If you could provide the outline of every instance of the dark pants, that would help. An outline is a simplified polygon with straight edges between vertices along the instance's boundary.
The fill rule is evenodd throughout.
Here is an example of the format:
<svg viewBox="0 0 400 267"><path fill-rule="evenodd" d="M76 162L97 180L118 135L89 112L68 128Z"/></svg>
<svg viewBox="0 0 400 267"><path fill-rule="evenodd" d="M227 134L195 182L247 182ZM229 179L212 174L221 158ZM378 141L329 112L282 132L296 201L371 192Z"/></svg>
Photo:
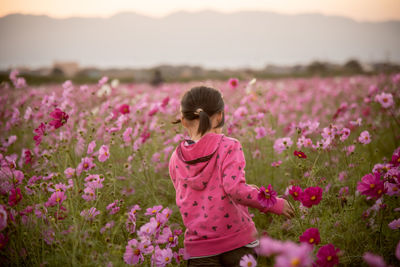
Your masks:
<svg viewBox="0 0 400 267"><path fill-rule="evenodd" d="M237 249L226 252L218 255L202 258L189 259L187 263L187 267L198 266L221 266L234 267L238 267L241 265L239 265L241 258L245 255L249 254L253 255L255 259L257 259L257 255L254 250L255 249L243 246Z"/></svg>

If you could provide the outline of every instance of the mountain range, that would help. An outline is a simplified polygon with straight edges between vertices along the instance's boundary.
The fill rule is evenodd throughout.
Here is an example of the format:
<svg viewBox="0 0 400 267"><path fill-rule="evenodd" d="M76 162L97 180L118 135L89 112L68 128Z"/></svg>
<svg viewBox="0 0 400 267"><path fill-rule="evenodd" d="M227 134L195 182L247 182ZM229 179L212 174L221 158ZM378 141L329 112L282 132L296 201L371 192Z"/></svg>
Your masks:
<svg viewBox="0 0 400 267"><path fill-rule="evenodd" d="M233 13L223 13L207 10L196 12L177 12L161 18L155 18L133 13L119 13L108 18L86 18L74 17L63 19L52 18L47 16L12 14L0 18L0 69L22 65L34 67L51 65L55 61L76 61L82 66L111 67L148 67L160 64L179 64L198 65L211 68L262 67L268 64L290 65L310 62L316 60L340 63L353 58L366 62L387 61L400 62L400 21L372 22L359 22L345 17L308 14L288 15L262 11L245 11Z"/></svg>

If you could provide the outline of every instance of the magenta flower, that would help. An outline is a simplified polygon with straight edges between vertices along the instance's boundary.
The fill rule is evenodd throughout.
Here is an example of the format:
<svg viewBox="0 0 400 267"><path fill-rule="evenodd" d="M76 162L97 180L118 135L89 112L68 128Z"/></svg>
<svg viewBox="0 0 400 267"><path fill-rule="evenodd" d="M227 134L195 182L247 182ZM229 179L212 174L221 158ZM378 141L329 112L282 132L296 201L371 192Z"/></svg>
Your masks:
<svg viewBox="0 0 400 267"><path fill-rule="evenodd" d="M127 244L126 249L123 257L126 264L133 265L142 263L144 261L144 257L139 247L138 248L139 243L136 239L132 239L128 241L128 246Z"/></svg>
<svg viewBox="0 0 400 267"><path fill-rule="evenodd" d="M129 114L130 112L130 106L126 104L124 104L119 107L119 112L122 114Z"/></svg>
<svg viewBox="0 0 400 267"><path fill-rule="evenodd" d="M303 206L310 208L311 206L319 204L322 198L323 189L317 186L315 187L309 187L304 190L300 197L300 200Z"/></svg>
<svg viewBox="0 0 400 267"><path fill-rule="evenodd" d="M237 78L230 78L228 82L229 86L233 89L237 87L239 82Z"/></svg>
<svg viewBox="0 0 400 267"><path fill-rule="evenodd" d="M362 177L361 181L357 183L357 189L362 195L366 195L369 198L380 198L386 190L384 187L384 182L380 179L380 175L379 173L375 173L371 174L371 173Z"/></svg>
<svg viewBox="0 0 400 267"><path fill-rule="evenodd" d="M358 139L359 142L365 145L365 144L369 144L371 141L371 137L368 131L365 131L361 132L361 133Z"/></svg>
<svg viewBox="0 0 400 267"><path fill-rule="evenodd" d="M254 129L257 134L255 138L258 139L260 139L266 136L267 134L266 129L263 127L257 127Z"/></svg>
<svg viewBox="0 0 400 267"><path fill-rule="evenodd" d="M42 139L42 136L45 135L46 125L42 122L34 131L35 135L36 134L33 138L35 142L36 147L37 146L41 143Z"/></svg>
<svg viewBox="0 0 400 267"><path fill-rule="evenodd" d="M330 244L326 244L328 245L323 246L318 250L316 263L318 266L325 267L331 267L335 265L339 264L338 252L340 251L339 249L334 247L334 245Z"/></svg>
<svg viewBox="0 0 400 267"><path fill-rule="evenodd" d="M57 191L53 193L45 204L46 207L58 205L62 204L62 203L66 198L66 196L64 192L62 191Z"/></svg>
<svg viewBox="0 0 400 267"><path fill-rule="evenodd" d="M289 193L293 198L296 201L300 201L300 197L303 191L300 186L291 186L290 190L289 188Z"/></svg>
<svg viewBox="0 0 400 267"><path fill-rule="evenodd" d="M241 259L240 262L240 266L243 267L252 267L257 266L257 262L253 255L249 254L246 254L248 255L244 255Z"/></svg>
<svg viewBox="0 0 400 267"><path fill-rule="evenodd" d="M151 208L147 208L146 211L145 215L155 215L162 210L163 206L162 205L159 205L155 206Z"/></svg>
<svg viewBox="0 0 400 267"><path fill-rule="evenodd" d="M160 266L161 267L165 266L171 262L173 258L173 253L171 249L172 248L168 248L162 249L157 246L155 249L155 251L152 258L153 264L154 262L156 266Z"/></svg>
<svg viewBox="0 0 400 267"><path fill-rule="evenodd" d="M54 119L48 124L54 127L56 129L60 128L62 126L68 121L69 115L62 111L61 109L57 108L49 114Z"/></svg>
<svg viewBox="0 0 400 267"><path fill-rule="evenodd" d="M293 154L295 154L293 155L299 158L303 158L303 159L307 158L306 154L304 152L295 150Z"/></svg>
<svg viewBox="0 0 400 267"><path fill-rule="evenodd" d="M18 204L22 199L23 198L21 192L20 188L18 187L14 188L13 187L10 191L9 199L8 203L10 206L14 206Z"/></svg>
<svg viewBox="0 0 400 267"><path fill-rule="evenodd" d="M7 212L4 205L0 205L0 231L4 230L7 226Z"/></svg>
<svg viewBox="0 0 400 267"><path fill-rule="evenodd" d="M381 256L377 255L374 254L369 252L365 252L363 255L363 260L371 267L385 267L387 266L384 260Z"/></svg>
<svg viewBox="0 0 400 267"><path fill-rule="evenodd" d="M276 197L277 195L276 191L274 191L271 185L267 185L269 186L266 188L263 186L260 187L258 195L258 200L263 207L269 208L273 206L274 206L277 201Z"/></svg>
<svg viewBox="0 0 400 267"><path fill-rule="evenodd" d="M109 150L108 146L104 145L102 145L99 150L98 160L101 162L102 162L106 161L109 157L110 156L109 151Z"/></svg>
<svg viewBox="0 0 400 267"><path fill-rule="evenodd" d="M312 245L318 245L320 242L320 234L318 229L316 228L309 228L299 237L299 241L302 242Z"/></svg>

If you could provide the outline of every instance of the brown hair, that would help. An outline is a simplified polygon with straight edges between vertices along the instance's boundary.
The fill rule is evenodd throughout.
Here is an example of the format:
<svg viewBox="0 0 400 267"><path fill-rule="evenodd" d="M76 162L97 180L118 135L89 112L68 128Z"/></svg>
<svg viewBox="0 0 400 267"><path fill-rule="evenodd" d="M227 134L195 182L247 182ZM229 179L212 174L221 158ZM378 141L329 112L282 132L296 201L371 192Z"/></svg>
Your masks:
<svg viewBox="0 0 400 267"><path fill-rule="evenodd" d="M221 128L224 124L224 103L221 92L215 88L204 86L198 86L192 88L186 92L183 96L181 100L181 110L184 118L188 120L193 120L199 118L200 121L198 129L198 133L203 135L212 128L210 117L214 115L215 113L222 112L223 116L221 122L214 128ZM172 123L178 123L182 121L179 119Z"/></svg>

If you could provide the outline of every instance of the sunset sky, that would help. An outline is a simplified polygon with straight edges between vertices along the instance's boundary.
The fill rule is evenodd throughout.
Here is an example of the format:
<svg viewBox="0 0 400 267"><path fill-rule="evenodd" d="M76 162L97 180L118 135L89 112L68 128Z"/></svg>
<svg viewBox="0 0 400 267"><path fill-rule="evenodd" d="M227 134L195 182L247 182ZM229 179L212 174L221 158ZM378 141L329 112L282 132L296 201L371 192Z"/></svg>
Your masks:
<svg viewBox="0 0 400 267"><path fill-rule="evenodd" d="M18 13L42 15L48 15L52 17L63 18L74 16L97 17L107 17L119 12L135 12L155 17L164 16L172 12L181 10L194 11L209 9L225 12L231 12L243 10L265 10L291 14L302 13L320 13L330 15L337 15L349 17L359 21L380 21L393 19L400 20L400 0L145 0L61 0L1 0L0 9L0 16L4 16L12 13Z"/></svg>

